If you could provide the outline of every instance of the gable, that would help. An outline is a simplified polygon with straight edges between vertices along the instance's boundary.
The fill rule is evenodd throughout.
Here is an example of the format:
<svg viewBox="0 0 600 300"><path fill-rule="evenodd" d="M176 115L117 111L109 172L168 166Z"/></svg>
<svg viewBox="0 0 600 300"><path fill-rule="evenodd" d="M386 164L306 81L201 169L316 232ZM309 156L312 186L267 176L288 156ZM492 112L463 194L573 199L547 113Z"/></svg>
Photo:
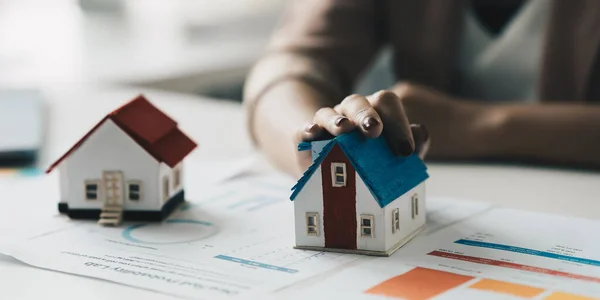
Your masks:
<svg viewBox="0 0 600 300"><path fill-rule="evenodd" d="M345 165L346 179L346 187L354 187L356 182L355 181L355 171L352 164L344 152L338 144L334 144L330 150L321 163L322 180L323 190L324 194L328 190L335 190L340 188L333 186L334 182L333 177L334 177L332 168L332 164L337 163L342 163ZM339 192L335 194L343 193Z"/></svg>
<svg viewBox="0 0 600 300"><path fill-rule="evenodd" d="M46 171L46 173L49 173L61 163L65 159L81 146L84 142L104 124L108 118L109 117L105 117L99 122L88 132L79 140L67 151L58 159L52 164L50 165Z"/></svg>
<svg viewBox="0 0 600 300"><path fill-rule="evenodd" d="M329 152L332 148L336 140L332 140L332 141L326 144L323 148L318 156L314 159L312 164L309 167L304 173L297 183L293 186L291 190L293 191L290 197L291 200L294 200L295 198L305 185L309 179L318 168ZM310 143L304 142L299 144L298 149L300 151L310 151Z"/></svg>
<svg viewBox="0 0 600 300"><path fill-rule="evenodd" d="M129 135L124 132L113 122L109 119L102 123L97 129L94 134L89 136L79 147L72 152L70 156L66 159L70 166L85 165L85 168L96 169L100 168L103 169L122 169L124 164L136 168L152 165L158 169L159 163L133 140Z"/></svg>

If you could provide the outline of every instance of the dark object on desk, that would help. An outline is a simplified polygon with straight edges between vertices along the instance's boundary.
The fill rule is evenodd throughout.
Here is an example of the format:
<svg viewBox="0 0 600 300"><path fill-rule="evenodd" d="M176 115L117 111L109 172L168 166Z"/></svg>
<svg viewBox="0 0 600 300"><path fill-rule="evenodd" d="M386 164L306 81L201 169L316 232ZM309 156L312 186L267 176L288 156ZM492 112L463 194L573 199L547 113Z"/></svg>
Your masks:
<svg viewBox="0 0 600 300"><path fill-rule="evenodd" d="M38 151L30 150L32 151L23 151L5 152L0 154L0 167L23 167L30 166L35 164L38 156Z"/></svg>
<svg viewBox="0 0 600 300"><path fill-rule="evenodd" d="M42 144L44 128L43 123L43 103L41 94L35 90L0 90L0 166L18 167L35 164Z"/></svg>

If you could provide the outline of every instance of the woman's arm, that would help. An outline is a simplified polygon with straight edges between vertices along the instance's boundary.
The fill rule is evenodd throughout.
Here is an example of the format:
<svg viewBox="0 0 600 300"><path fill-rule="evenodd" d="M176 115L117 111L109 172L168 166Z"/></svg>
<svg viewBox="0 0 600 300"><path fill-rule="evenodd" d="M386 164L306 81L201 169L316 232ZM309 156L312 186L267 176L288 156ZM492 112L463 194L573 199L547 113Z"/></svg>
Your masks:
<svg viewBox="0 0 600 300"><path fill-rule="evenodd" d="M423 124L427 127L432 138L428 158L449 160L496 159L507 161L519 161L577 166L600 167L600 106L581 104L494 104L455 98L420 85L401 83L392 88L404 105L410 122Z"/></svg>
<svg viewBox="0 0 600 300"><path fill-rule="evenodd" d="M253 139L275 164L286 171L297 175L302 173L296 162L297 130L308 122L312 121L315 114L321 107L332 107L341 101L349 93L356 78L372 59L383 43L381 23L376 13L379 0L368 1L360 0L295 0L291 5L272 41L266 56L255 65L245 84L244 93L244 102L248 113L249 127Z"/></svg>
<svg viewBox="0 0 600 300"><path fill-rule="evenodd" d="M495 105L485 108L483 112L498 123L490 134L489 143L485 150L493 157L502 157L522 159L538 162L590 167L600 167L600 107L592 105L578 104L537 104L535 105Z"/></svg>
<svg viewBox="0 0 600 300"><path fill-rule="evenodd" d="M322 107L333 106L332 101L321 91L301 81L291 80L276 84L264 94L255 109L248 111L254 116L247 116L254 119L250 124L250 130L255 142L275 165L284 171L295 176L300 176L304 171L297 161L296 153L298 144L301 138L297 134L303 126L312 120L316 112Z"/></svg>

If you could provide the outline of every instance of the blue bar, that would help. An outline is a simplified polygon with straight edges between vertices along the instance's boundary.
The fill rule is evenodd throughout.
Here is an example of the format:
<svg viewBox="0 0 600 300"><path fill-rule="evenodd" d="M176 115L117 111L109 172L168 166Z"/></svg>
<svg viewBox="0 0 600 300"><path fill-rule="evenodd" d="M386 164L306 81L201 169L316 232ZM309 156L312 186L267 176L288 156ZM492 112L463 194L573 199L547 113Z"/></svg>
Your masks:
<svg viewBox="0 0 600 300"><path fill-rule="evenodd" d="M282 267L275 266L248 260L232 257L224 255L218 255L213 258L215 258L224 260L238 263L252 266L266 269L284 272L293 274L298 272L298 270L290 269Z"/></svg>
<svg viewBox="0 0 600 300"><path fill-rule="evenodd" d="M524 248L506 245L476 241L462 239L455 241L455 243L470 246L478 247L487 248L506 251L525 254L530 255L543 257L560 260L584 264L596 266L600 266L600 261L564 255L553 253Z"/></svg>
<svg viewBox="0 0 600 300"><path fill-rule="evenodd" d="M166 220L165 223L181 223L198 224L208 226L212 226L214 225L210 222L197 220L179 219L168 219L170 220Z"/></svg>

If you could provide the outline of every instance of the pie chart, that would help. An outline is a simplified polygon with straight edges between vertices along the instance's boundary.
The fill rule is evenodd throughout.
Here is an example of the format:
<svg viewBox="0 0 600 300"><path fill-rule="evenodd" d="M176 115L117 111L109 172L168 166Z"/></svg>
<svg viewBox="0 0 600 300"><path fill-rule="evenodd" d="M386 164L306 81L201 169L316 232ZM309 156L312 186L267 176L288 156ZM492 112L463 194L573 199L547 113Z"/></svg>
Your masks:
<svg viewBox="0 0 600 300"><path fill-rule="evenodd" d="M162 223L150 224L138 224L129 226L122 231L122 237L130 242L145 244L173 244L188 243L204 239L215 234L218 230L217 226L211 222L205 221L186 219L169 219Z"/></svg>

